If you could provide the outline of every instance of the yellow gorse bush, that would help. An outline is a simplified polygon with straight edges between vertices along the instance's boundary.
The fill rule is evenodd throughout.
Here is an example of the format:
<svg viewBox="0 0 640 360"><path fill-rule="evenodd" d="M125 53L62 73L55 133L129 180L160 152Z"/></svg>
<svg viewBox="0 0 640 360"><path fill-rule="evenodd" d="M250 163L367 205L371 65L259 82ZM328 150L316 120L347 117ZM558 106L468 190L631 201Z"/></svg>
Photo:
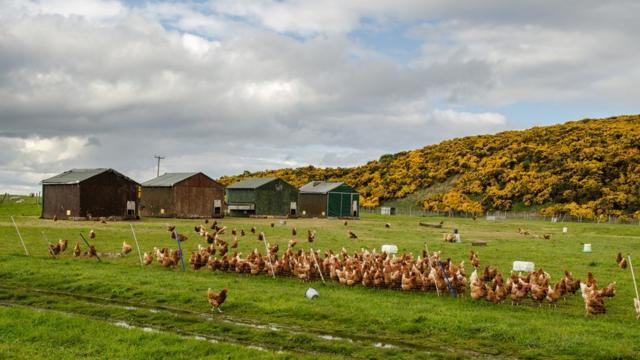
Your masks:
<svg viewBox="0 0 640 360"><path fill-rule="evenodd" d="M357 188L361 194L361 207L377 207L381 200L401 198L416 191L456 178L448 192L423 199L419 204L429 210L477 213L493 210L511 210L516 204L525 208L535 206L546 214L561 213L593 219L610 215L618 216L639 217L640 209L640 116L621 116L604 119L575 121L559 125L532 128L524 131L509 131L496 134L458 138L414 150L383 156L378 160L354 168L319 168L311 166L301 168L272 170L220 178L221 182L228 184L245 177L266 176L278 176L298 187L312 180L343 181Z"/></svg>

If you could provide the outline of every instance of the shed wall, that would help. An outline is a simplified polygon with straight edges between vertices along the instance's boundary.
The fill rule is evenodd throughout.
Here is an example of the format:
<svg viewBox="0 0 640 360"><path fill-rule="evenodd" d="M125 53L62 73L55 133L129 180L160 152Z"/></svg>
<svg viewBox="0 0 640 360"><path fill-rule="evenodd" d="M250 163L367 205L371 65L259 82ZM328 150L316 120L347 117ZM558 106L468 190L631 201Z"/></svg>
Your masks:
<svg viewBox="0 0 640 360"><path fill-rule="evenodd" d="M107 217L112 216L124 218L131 218L136 216L138 212L137 184L111 171L108 171L86 180L80 183L80 216L85 217L89 215L96 217ZM127 201L135 201L135 214L128 214L127 209Z"/></svg>
<svg viewBox="0 0 640 360"><path fill-rule="evenodd" d="M305 217L321 217L326 216L327 208L327 194L305 193L300 193L298 203L299 211L299 215Z"/></svg>
<svg viewBox="0 0 640 360"><path fill-rule="evenodd" d="M140 213L142 216L159 217L175 217L175 212L173 204L173 197L172 188L166 187L143 187L140 202ZM163 215L161 209L165 210Z"/></svg>
<svg viewBox="0 0 640 360"><path fill-rule="evenodd" d="M79 184L72 184L68 185L60 184L44 184L42 197L43 199L42 218L52 219L55 215L59 219L64 219L70 217L80 217L80 189ZM67 215L67 210L70 210L70 215Z"/></svg>
<svg viewBox="0 0 640 360"><path fill-rule="evenodd" d="M214 216L214 206L215 200L220 200L222 206L218 215L219 217L223 216L225 210L224 199L224 187L218 183L201 174L197 174L175 185L173 189L173 199L176 216L181 217L209 217Z"/></svg>
<svg viewBox="0 0 640 360"><path fill-rule="evenodd" d="M285 216L289 215L292 201L297 203L298 193L298 189L287 183L279 179L276 180L261 187L256 190L256 215L264 215Z"/></svg>

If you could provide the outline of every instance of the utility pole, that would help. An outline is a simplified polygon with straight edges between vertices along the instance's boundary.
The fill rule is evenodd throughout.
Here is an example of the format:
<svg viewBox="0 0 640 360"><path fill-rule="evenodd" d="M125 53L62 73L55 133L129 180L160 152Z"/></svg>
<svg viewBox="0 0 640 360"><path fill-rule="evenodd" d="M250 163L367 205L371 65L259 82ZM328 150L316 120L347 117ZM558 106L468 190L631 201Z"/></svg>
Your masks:
<svg viewBox="0 0 640 360"><path fill-rule="evenodd" d="M165 158L164 156L156 155L152 156L157 159L157 177L159 177L160 169L160 161Z"/></svg>

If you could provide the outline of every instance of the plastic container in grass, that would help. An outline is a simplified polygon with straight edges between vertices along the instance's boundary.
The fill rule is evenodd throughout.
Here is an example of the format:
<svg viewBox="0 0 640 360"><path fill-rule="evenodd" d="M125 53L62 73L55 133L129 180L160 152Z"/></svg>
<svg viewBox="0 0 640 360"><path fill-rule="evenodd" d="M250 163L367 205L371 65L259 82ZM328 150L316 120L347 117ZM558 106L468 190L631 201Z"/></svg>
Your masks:
<svg viewBox="0 0 640 360"><path fill-rule="evenodd" d="M306 291L305 296L309 299L314 299L319 297L319 294L316 290L312 288L308 288Z"/></svg>
<svg viewBox="0 0 640 360"><path fill-rule="evenodd" d="M590 243L586 243L584 244L583 245L583 252L588 253L592 252L592 248Z"/></svg>
<svg viewBox="0 0 640 360"><path fill-rule="evenodd" d="M513 264L513 271L533 272L535 268L535 266L533 262L519 261L514 261Z"/></svg>
<svg viewBox="0 0 640 360"><path fill-rule="evenodd" d="M395 245L382 245L381 250L383 252L385 252L389 254L396 254L398 251L398 247Z"/></svg>

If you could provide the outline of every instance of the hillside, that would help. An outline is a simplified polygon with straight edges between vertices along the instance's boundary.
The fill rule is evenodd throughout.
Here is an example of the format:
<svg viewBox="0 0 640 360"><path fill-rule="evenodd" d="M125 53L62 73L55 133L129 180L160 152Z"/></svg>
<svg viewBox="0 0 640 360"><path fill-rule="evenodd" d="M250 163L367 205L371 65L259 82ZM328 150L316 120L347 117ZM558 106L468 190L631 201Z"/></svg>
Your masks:
<svg viewBox="0 0 640 360"><path fill-rule="evenodd" d="M361 206L376 207L384 200L404 198L408 195L444 183L450 183L443 192L424 191L426 198L420 198L416 203L430 210L480 213L489 210L511 210L516 206L520 208L542 208L544 212L566 213L587 218L609 215L640 217L640 115L615 117L604 119L589 119L544 127L536 127L522 131L509 131L496 134L458 138L414 150L383 156L378 160L354 168L317 168L312 166L292 169L271 170L220 178L221 182L228 184L245 177L264 176L279 176L296 186L301 186L311 180L340 180L356 187L362 194Z"/></svg>

